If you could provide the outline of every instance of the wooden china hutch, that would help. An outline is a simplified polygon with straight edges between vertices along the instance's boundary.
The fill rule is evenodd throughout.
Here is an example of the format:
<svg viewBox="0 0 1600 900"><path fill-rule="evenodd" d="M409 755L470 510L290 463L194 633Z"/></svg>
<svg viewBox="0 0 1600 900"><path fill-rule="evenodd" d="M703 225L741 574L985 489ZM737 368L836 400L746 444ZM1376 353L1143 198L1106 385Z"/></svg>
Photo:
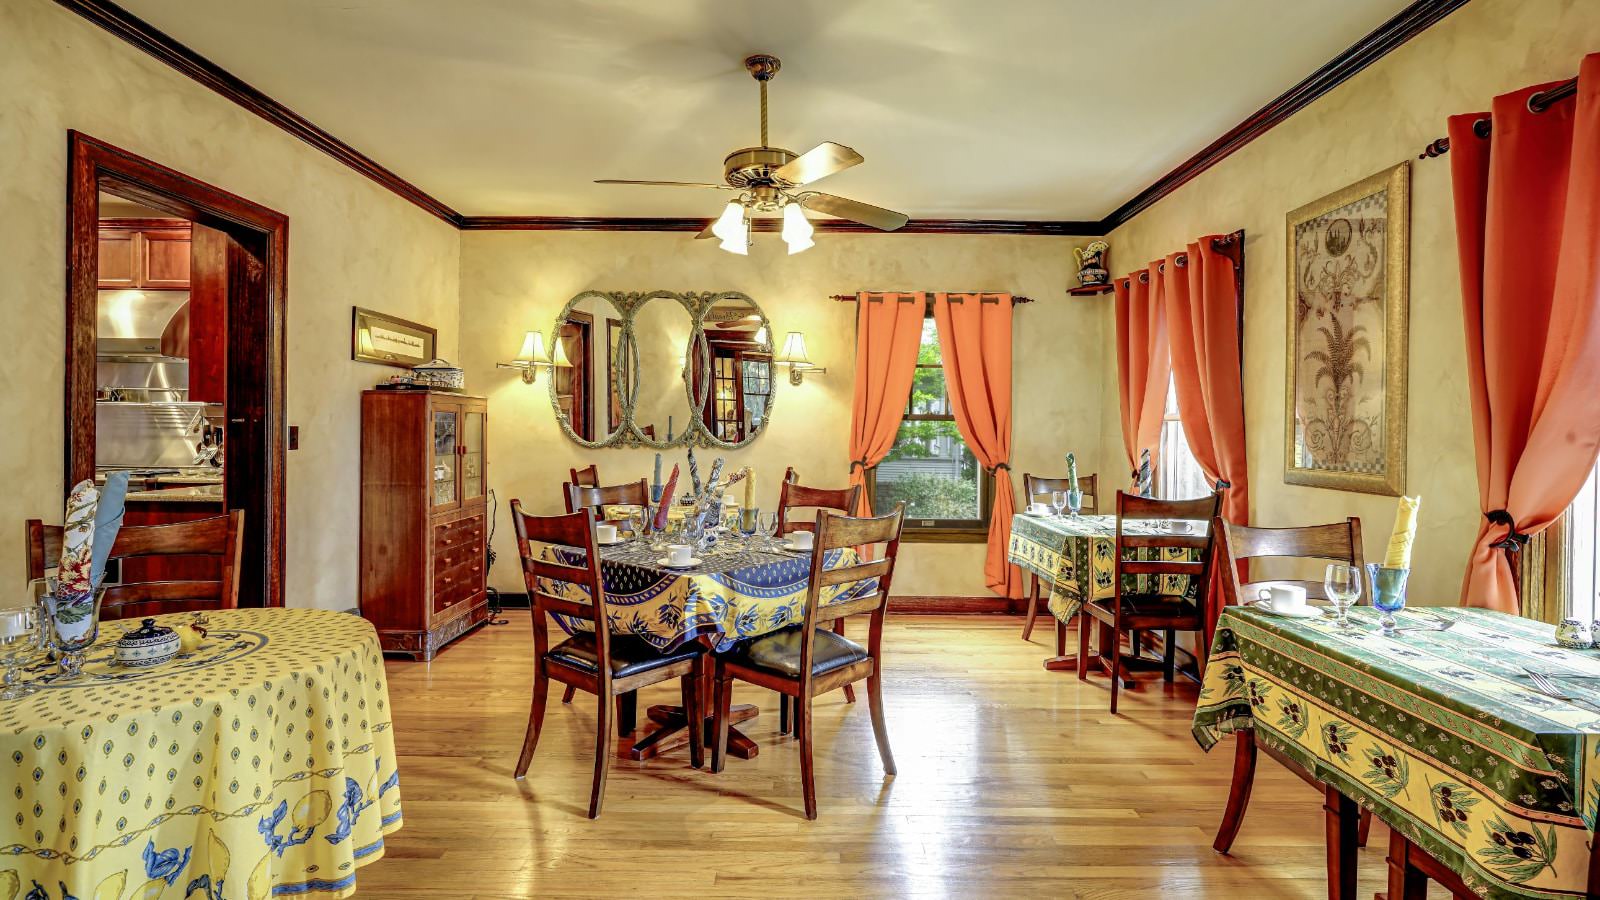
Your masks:
<svg viewBox="0 0 1600 900"><path fill-rule="evenodd" d="M441 647L486 621L487 476L486 471L487 404L483 398L447 392L368 390L362 396L360 613L376 626L383 650L430 661Z"/></svg>

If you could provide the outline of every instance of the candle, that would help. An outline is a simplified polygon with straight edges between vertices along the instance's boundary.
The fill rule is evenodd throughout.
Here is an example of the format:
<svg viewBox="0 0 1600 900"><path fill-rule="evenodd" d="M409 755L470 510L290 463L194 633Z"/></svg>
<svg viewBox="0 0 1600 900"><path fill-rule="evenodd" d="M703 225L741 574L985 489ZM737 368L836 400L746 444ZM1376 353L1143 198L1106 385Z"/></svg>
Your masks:
<svg viewBox="0 0 1600 900"><path fill-rule="evenodd" d="M662 464L662 455L659 451L654 454L654 468L653 472L652 485L658 487L661 485Z"/></svg>
<svg viewBox="0 0 1600 900"><path fill-rule="evenodd" d="M747 466L744 470L744 478L745 482L744 493L744 508L749 509L755 509L754 493L755 489L755 477L753 469Z"/></svg>

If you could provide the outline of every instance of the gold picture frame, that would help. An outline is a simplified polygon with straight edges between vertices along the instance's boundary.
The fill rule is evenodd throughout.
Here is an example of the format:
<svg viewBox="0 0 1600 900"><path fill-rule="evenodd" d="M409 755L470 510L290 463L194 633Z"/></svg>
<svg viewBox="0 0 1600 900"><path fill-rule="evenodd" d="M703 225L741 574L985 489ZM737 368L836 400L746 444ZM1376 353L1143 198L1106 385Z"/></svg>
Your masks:
<svg viewBox="0 0 1600 900"><path fill-rule="evenodd" d="M436 358L436 329L417 323L359 307L353 307L352 360L405 368L423 365Z"/></svg>
<svg viewBox="0 0 1600 900"><path fill-rule="evenodd" d="M1289 213L1286 219L1287 265L1285 483L1394 496L1404 493L1406 470L1410 163L1405 161Z"/></svg>

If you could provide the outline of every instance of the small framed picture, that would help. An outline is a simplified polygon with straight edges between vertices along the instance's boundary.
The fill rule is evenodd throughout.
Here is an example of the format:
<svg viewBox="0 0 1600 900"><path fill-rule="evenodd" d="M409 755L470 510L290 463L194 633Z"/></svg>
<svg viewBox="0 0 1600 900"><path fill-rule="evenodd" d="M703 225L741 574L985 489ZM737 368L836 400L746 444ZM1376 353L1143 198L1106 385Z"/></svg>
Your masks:
<svg viewBox="0 0 1600 900"><path fill-rule="evenodd" d="M353 307L352 360L408 368L424 364L435 359L436 329L417 323L358 307Z"/></svg>

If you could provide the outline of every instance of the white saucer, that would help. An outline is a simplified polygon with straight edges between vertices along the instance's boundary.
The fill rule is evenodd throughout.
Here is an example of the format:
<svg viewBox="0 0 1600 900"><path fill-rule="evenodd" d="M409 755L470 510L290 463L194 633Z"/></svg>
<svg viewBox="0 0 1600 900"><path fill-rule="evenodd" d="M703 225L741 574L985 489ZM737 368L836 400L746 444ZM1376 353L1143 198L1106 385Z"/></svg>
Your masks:
<svg viewBox="0 0 1600 900"><path fill-rule="evenodd" d="M610 541L602 541L597 539L596 542L597 546L612 546L627 543L627 539L619 536L617 539Z"/></svg>
<svg viewBox="0 0 1600 900"><path fill-rule="evenodd" d="M1323 608L1308 605L1301 612L1289 613L1276 611L1268 607L1265 602L1260 600L1249 603L1251 607L1273 616L1297 619L1306 619L1320 617L1325 614Z"/></svg>
<svg viewBox="0 0 1600 900"><path fill-rule="evenodd" d="M1054 518L1054 512L1037 512L1030 510L1023 510L1023 515L1035 518Z"/></svg>
<svg viewBox="0 0 1600 900"><path fill-rule="evenodd" d="M686 569L693 568L701 564L702 560L693 556L684 565L675 565L670 562L669 558L663 558L657 561L657 565L665 568L678 569Z"/></svg>
<svg viewBox="0 0 1600 900"><path fill-rule="evenodd" d="M781 547L792 552L801 553L811 553L815 546L814 541L811 546L801 547L788 540L784 540L779 543Z"/></svg>

